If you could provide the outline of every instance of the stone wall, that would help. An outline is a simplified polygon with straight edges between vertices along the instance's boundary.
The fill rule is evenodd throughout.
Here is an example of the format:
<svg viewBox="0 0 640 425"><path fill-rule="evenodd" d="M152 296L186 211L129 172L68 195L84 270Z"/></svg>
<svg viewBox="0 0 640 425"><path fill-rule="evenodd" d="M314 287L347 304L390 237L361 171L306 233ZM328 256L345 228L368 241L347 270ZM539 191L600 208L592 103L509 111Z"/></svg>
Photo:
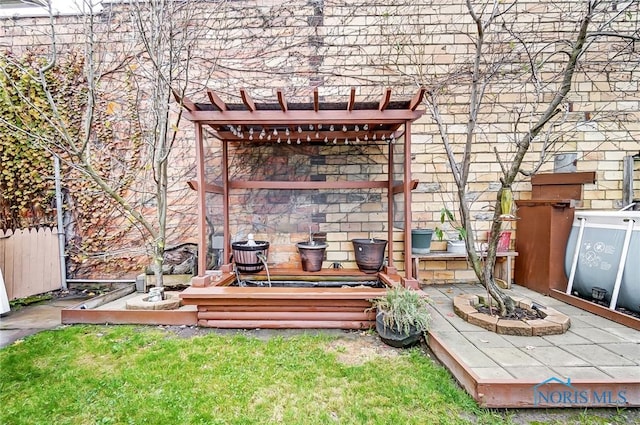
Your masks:
<svg viewBox="0 0 640 425"><path fill-rule="evenodd" d="M378 100L384 87L393 88L393 98L409 99L420 84L439 94L443 126L457 152L466 140L469 102L469 70L474 58L473 37L475 28L462 0L440 3L428 1L393 0L370 2L320 0L281 2L264 0L221 3L195 3L196 13L185 14L193 36L186 94L194 101L206 101L205 87L213 89L229 103L239 103L239 88L246 87L256 101L275 101L276 90L282 89L290 102L309 101L316 86L323 101L346 101L350 87L355 87L358 101ZM560 85L555 75L562 69L563 54L557 53L574 34L583 6L581 1L519 1L487 37L485 70L499 74L486 88L486 103L479 112L479 130L472 140L474 153L469 185L478 235L484 235L490 224L491 208L499 188L500 164L514 155L514 144L521 140L529 123L541 113ZM622 207L622 157L638 152L640 135L637 54L625 40L607 38L592 45L573 82L573 89L554 126L535 142L524 163L524 171L550 172L558 155L576 154L575 171L596 171L596 184L585 186L582 208L613 209ZM340 261L352 267L351 237L386 236L386 210L384 194L378 192L330 191L249 191L232 195L232 235L239 240L251 232L272 242L271 263L294 265L297 261L294 243L304 239L309 229L326 232L329 244L328 261ZM292 146L284 148L236 146L232 152L233 176L300 179L381 178L385 167L384 153L344 147ZM429 112L413 125L412 174L420 182L413 196L413 221L423 227L436 227L443 204L455 211L455 185L435 121ZM193 126L181 121L178 141L173 153L174 175L171 206L170 239L175 242L194 241L195 198L182 182L194 177ZM98 16L98 54L107 66L139 51L139 39L130 26L128 5L108 4ZM15 51L36 46L47 49L49 29L46 18L3 18L0 29L0 47ZM61 52L83 41L80 16L57 17L57 34ZM473 279L465 263L449 263L420 274L428 279ZM219 149L215 141L209 141L209 179L219 178ZM523 174L513 189L515 199L530 199L530 178ZM632 30L638 18L637 5L620 25ZM213 196L209 210L218 230L221 211ZM394 252L395 265L402 267L402 252ZM602 21L615 15L614 3ZM531 63L540 68L538 74L530 75ZM503 64L499 69L487 66L491 63ZM547 159L539 165L544 150ZM545 52L533 57L536 49ZM263 165L261 172L252 165ZM554 143L545 146L544 138Z"/></svg>

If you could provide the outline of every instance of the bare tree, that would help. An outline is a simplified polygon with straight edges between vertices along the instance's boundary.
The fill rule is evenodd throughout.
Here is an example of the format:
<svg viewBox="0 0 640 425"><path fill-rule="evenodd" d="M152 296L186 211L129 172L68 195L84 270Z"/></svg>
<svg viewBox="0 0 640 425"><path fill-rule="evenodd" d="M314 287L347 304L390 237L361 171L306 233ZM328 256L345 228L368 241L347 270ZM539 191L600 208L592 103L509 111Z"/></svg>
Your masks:
<svg viewBox="0 0 640 425"><path fill-rule="evenodd" d="M56 98L46 76L58 64L61 51L49 3L43 2L50 12L50 43L41 67L33 77L39 81L46 98L46 106L36 104L25 92L21 97L27 107L43 114L53 131L45 134L29 128L21 128L10 122L2 123L14 130L30 133L36 141L67 161L70 166L89 178L99 190L113 200L128 222L139 229L152 257L152 266L158 287L163 285L162 273L167 237L168 194L177 176L170 177L168 171L171 152L179 139L180 106L172 106L172 97L183 98L189 83L188 72L193 54L192 48L206 28L193 24L218 12L225 4L218 2L214 8L196 1L177 2L168 0L134 1L115 12L107 8L100 11L94 10L94 4L87 0L82 5L82 31L77 35L84 50L84 67L81 94L81 122L78 130L59 104L65 99ZM102 132L120 133L106 144ZM215 63L212 57L208 57L209 64Z"/></svg>
<svg viewBox="0 0 640 425"><path fill-rule="evenodd" d="M505 222L512 219L512 187L519 177L537 172L545 161L577 132L571 92L577 75L586 80L598 73L633 72L638 66L637 44L640 35L638 31L639 1L592 1L527 4L518 1L464 0L467 16L460 16L457 22L440 22L431 26L417 26L432 29L440 24L450 38L457 37L468 39L467 49L455 53L455 63L448 66L430 66L427 58L433 54L431 43L434 35L425 29L408 36L386 34L395 48L390 54L389 64L395 64L394 71L417 84L427 87L425 104L436 129L451 171L456 190L455 201L471 266L479 280L498 304L502 315L513 311L515 304L496 284L493 274L500 231ZM493 201L481 199L471 179L482 171L475 166L478 142L491 147L492 151L482 152L486 157L491 154L499 168ZM478 249L476 225L478 221L476 202L492 204L491 225L487 255L483 258ZM594 119L597 111L603 120L616 123L617 128L624 129L625 120L634 119L627 114L595 110L589 119ZM465 124L460 124L460 114L466 114ZM495 140L496 133L501 133L502 140ZM487 220L487 214L482 214L482 220ZM500 101L507 96L514 99ZM458 33L449 28L459 28Z"/></svg>

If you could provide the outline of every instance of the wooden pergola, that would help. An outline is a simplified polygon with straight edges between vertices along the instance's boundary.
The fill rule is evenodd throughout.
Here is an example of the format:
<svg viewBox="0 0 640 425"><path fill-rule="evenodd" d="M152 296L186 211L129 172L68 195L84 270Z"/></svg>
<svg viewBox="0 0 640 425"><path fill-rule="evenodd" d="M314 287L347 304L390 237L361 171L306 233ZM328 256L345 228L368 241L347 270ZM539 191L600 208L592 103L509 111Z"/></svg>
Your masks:
<svg viewBox="0 0 640 425"><path fill-rule="evenodd" d="M240 90L241 103L234 104L226 103L212 90L206 90L208 103L197 103L185 98L176 97L185 110L184 117L195 124L197 180L188 182L197 193L198 205L198 244L200 253L207 252L206 193L214 193L222 195L224 222L224 259L226 263L230 260L229 191L236 189L280 189L297 190L320 189L386 189L388 203L388 261L387 272L397 272L393 262L394 195L402 193L404 205L404 255L405 285L417 283L412 275L411 256L411 192L418 183L411 178L411 124L425 113L419 109L425 90L420 88L411 100L391 101L392 89L385 89L378 102L356 102L356 88L352 88L347 102L321 102L318 89L314 90L312 100L307 103L289 103L281 90L277 90L277 102L261 103L255 102L244 88ZM239 142L247 142L257 144L282 143L298 144L319 143L355 143L359 144L386 143L388 147L388 164L387 181L238 181L229 179L228 145ZM205 175L204 126L222 143L222 185L208 182ZM207 286L212 282L206 271L206 255L199 255L198 260L199 275L192 280L192 286ZM394 163L394 145L403 143L402 180L394 180L394 171L398 165Z"/></svg>

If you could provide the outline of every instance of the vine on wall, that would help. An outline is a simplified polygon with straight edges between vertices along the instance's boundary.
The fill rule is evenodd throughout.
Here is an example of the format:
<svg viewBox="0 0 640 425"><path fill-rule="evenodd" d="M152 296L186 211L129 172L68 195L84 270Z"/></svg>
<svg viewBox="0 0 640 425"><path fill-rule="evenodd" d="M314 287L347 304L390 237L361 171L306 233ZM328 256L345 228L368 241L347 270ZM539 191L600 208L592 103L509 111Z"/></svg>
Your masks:
<svg viewBox="0 0 640 425"><path fill-rule="evenodd" d="M60 132L65 132L74 140L86 140L92 167L114 184L122 195L129 193L140 165L142 146L135 103L135 90L131 87L115 102L107 96L108 90L98 93L92 125L88 138L83 130L86 107L87 85L84 76L83 55L73 51L60 58L55 66L45 74L46 90L40 82L38 72L44 62L38 52L30 51L19 57L7 52L0 54L0 177L0 228L21 228L55 224L55 193L53 163L53 154L58 155L62 161L62 176L67 244L68 272L73 275L93 265L91 258L104 258L132 227L113 201L86 176L68 152ZM128 258L122 258L116 264L108 263L111 270L127 270ZM55 112L47 98L47 92L55 105Z"/></svg>
<svg viewBox="0 0 640 425"><path fill-rule="evenodd" d="M37 68L43 64L36 55L30 52L22 57L15 57L9 53L0 56L0 88L0 160L2 167L0 174L0 227L7 229L53 224L55 220L54 202L53 165L51 153L42 146L41 139L53 136L51 127L46 123L46 116L51 112L42 86L37 80ZM58 86L53 81L56 77L57 72L49 72L46 77L53 87ZM32 107L24 107L28 103Z"/></svg>

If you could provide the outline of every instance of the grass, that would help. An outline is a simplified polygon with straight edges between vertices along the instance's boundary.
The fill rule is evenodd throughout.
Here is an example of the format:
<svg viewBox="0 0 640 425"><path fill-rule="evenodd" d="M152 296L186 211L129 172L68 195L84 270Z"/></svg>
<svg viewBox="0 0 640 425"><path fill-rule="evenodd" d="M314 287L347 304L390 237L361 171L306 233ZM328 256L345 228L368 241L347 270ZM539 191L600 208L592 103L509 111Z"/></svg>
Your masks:
<svg viewBox="0 0 640 425"><path fill-rule="evenodd" d="M73 326L40 333L0 351L0 423L5 424L391 424L489 424L512 423L513 416L478 408L472 399L457 386L446 370L436 365L417 348L392 357L371 356L370 360L358 359L358 353L347 363L342 357L349 349L338 340L328 336L274 337L264 340L237 334L224 336L212 333L187 339L160 328L125 326Z"/></svg>

